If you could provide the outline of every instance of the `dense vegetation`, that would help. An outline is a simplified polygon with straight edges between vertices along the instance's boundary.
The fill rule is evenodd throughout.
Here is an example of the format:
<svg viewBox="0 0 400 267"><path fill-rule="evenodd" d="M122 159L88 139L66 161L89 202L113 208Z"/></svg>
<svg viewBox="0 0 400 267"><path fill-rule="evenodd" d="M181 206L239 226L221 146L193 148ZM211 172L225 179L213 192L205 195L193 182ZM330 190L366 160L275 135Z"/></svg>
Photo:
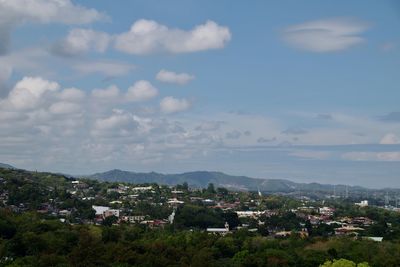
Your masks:
<svg viewBox="0 0 400 267"><path fill-rule="evenodd" d="M371 266L397 266L400 261L400 244L396 242L389 242L377 243L370 241L362 241L346 238L316 238L302 239L296 235L288 239L273 239L243 230L224 236L214 235L199 231L176 230L172 227L162 230L150 230L138 225L103 226L83 225L70 225L64 224L57 220L46 219L34 213L27 213L16 215L4 210L0 210L0 253L2 266L159 266L317 266L328 260L344 258L357 262L369 262Z"/></svg>
<svg viewBox="0 0 400 267"><path fill-rule="evenodd" d="M113 201L125 199L121 194L110 189L118 188L121 184L84 180L85 187L73 194L74 187L70 178L60 175L8 169L0 169L0 197L7 191L7 197L0 204L0 266L182 266L357 266L399 266L400 258L400 215L395 212L373 207L359 208L346 199L325 200L324 205L335 207L335 217L347 216L352 217L366 216L375 222L357 237L334 237L334 226L322 223L316 226L292 212L302 203L297 199L273 195L258 198L257 193L239 192L231 192L224 188L216 188L211 184L202 190L190 191L186 182L174 188L183 192L180 199L186 202L177 208L173 224L167 224L162 228L151 228L144 224L119 222L116 226L116 216L107 217L102 223L95 224L93 205L106 205ZM167 204L168 198L173 197L170 188L152 184L153 192L145 192L138 194L135 201L125 201L114 206L122 211L128 210L135 215L144 215L153 219L165 219L172 213L172 207ZM227 203L239 203L238 210L269 210L274 212L270 216L263 215L257 219L249 218L239 218L234 211L211 207L201 202L192 201L193 196L197 198L209 198ZM225 222L229 223L230 228L235 230L225 235L210 234L204 230L208 227L223 227ZM62 209L71 211L70 215L62 218L49 212L41 213L44 204L58 211ZM274 231L292 231L291 237L279 238L270 233ZM362 236L383 236L384 242L375 242L363 239ZM309 236L302 236L298 233L306 228ZM319 202L315 200L314 205L318 206ZM235 229L246 224L246 227Z"/></svg>

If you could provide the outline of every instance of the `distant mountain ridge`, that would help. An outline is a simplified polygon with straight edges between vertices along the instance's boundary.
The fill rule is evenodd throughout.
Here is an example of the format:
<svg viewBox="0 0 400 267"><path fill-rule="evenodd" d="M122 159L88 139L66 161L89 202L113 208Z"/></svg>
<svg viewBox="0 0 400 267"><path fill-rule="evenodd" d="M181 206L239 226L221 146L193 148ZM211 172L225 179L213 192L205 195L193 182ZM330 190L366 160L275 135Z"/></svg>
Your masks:
<svg viewBox="0 0 400 267"><path fill-rule="evenodd" d="M308 191L320 191L333 192L334 185L321 184L317 183L298 183L282 179L268 179L252 178L245 176L239 176L229 175L221 172L203 171L188 172L179 174L163 174L154 172L144 173L139 173L115 169L102 173L97 173L86 177L86 178L95 179L103 181L116 182L125 182L141 184L142 183L157 183L171 186L187 182L192 187L202 188L207 187L208 183L212 183L217 187L224 187L231 190L244 190L255 191L259 190L265 192L279 192ZM338 191L344 191L346 185L335 186ZM361 187L350 187L354 189L365 189Z"/></svg>
<svg viewBox="0 0 400 267"><path fill-rule="evenodd" d="M2 163L0 163L0 168L9 169L16 169L16 168L8 164Z"/></svg>

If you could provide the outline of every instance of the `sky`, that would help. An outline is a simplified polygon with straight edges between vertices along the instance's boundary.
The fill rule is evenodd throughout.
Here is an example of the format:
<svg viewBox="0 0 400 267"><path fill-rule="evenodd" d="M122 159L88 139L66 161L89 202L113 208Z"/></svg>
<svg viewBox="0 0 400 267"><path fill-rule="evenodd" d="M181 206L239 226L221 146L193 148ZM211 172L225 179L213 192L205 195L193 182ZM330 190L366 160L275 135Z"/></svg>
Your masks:
<svg viewBox="0 0 400 267"><path fill-rule="evenodd" d="M214 0L192 1L175 0L167 1L141 0L128 1L16 0L0 0L0 161L20 168L77 174L87 174L115 169L145 172L177 173L200 170L221 171L235 175L245 175L258 178L280 178L295 181L358 185L377 188L400 187L400 7L399 1L312 1L244 1Z"/></svg>

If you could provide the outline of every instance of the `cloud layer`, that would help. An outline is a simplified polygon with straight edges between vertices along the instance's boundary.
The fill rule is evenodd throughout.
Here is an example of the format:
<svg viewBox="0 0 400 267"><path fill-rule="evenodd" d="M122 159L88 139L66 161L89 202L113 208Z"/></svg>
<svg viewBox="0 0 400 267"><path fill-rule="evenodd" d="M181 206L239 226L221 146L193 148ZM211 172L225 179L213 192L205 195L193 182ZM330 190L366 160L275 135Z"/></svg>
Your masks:
<svg viewBox="0 0 400 267"><path fill-rule="evenodd" d="M74 5L70 0L59 0L55 1L41 0L16 0L10 1L4 0L0 2L0 54L4 54L8 49L11 31L17 26L26 23L41 23L45 24L52 23L59 23L73 25L86 24L106 18L106 16L93 9L89 9L78 5Z"/></svg>
<svg viewBox="0 0 400 267"><path fill-rule="evenodd" d="M290 26L284 30L283 35L284 40L289 44L299 49L308 51L321 53L338 51L347 49L356 45L363 43L365 39L359 35L368 30L368 24L357 20L345 18L337 18L333 19L329 19L306 22L301 24Z"/></svg>
<svg viewBox="0 0 400 267"><path fill-rule="evenodd" d="M158 72L156 76L156 79L162 82L175 84L182 85L186 84L195 78L194 75L192 75L185 73L177 73L170 71L165 70L163 69Z"/></svg>

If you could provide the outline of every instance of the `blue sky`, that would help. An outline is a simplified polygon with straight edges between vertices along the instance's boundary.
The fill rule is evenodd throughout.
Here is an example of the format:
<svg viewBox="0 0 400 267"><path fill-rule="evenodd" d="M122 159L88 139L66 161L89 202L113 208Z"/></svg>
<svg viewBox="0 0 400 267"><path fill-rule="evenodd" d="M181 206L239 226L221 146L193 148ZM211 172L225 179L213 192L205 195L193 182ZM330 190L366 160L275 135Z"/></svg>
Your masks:
<svg viewBox="0 0 400 267"><path fill-rule="evenodd" d="M0 3L0 161L24 168L83 174L118 168L136 171L180 172L196 170L215 170L263 178L286 178L294 181L355 184L373 187L400 186L400 75L400 5L395 1L194 1L83 1L11 0Z"/></svg>

